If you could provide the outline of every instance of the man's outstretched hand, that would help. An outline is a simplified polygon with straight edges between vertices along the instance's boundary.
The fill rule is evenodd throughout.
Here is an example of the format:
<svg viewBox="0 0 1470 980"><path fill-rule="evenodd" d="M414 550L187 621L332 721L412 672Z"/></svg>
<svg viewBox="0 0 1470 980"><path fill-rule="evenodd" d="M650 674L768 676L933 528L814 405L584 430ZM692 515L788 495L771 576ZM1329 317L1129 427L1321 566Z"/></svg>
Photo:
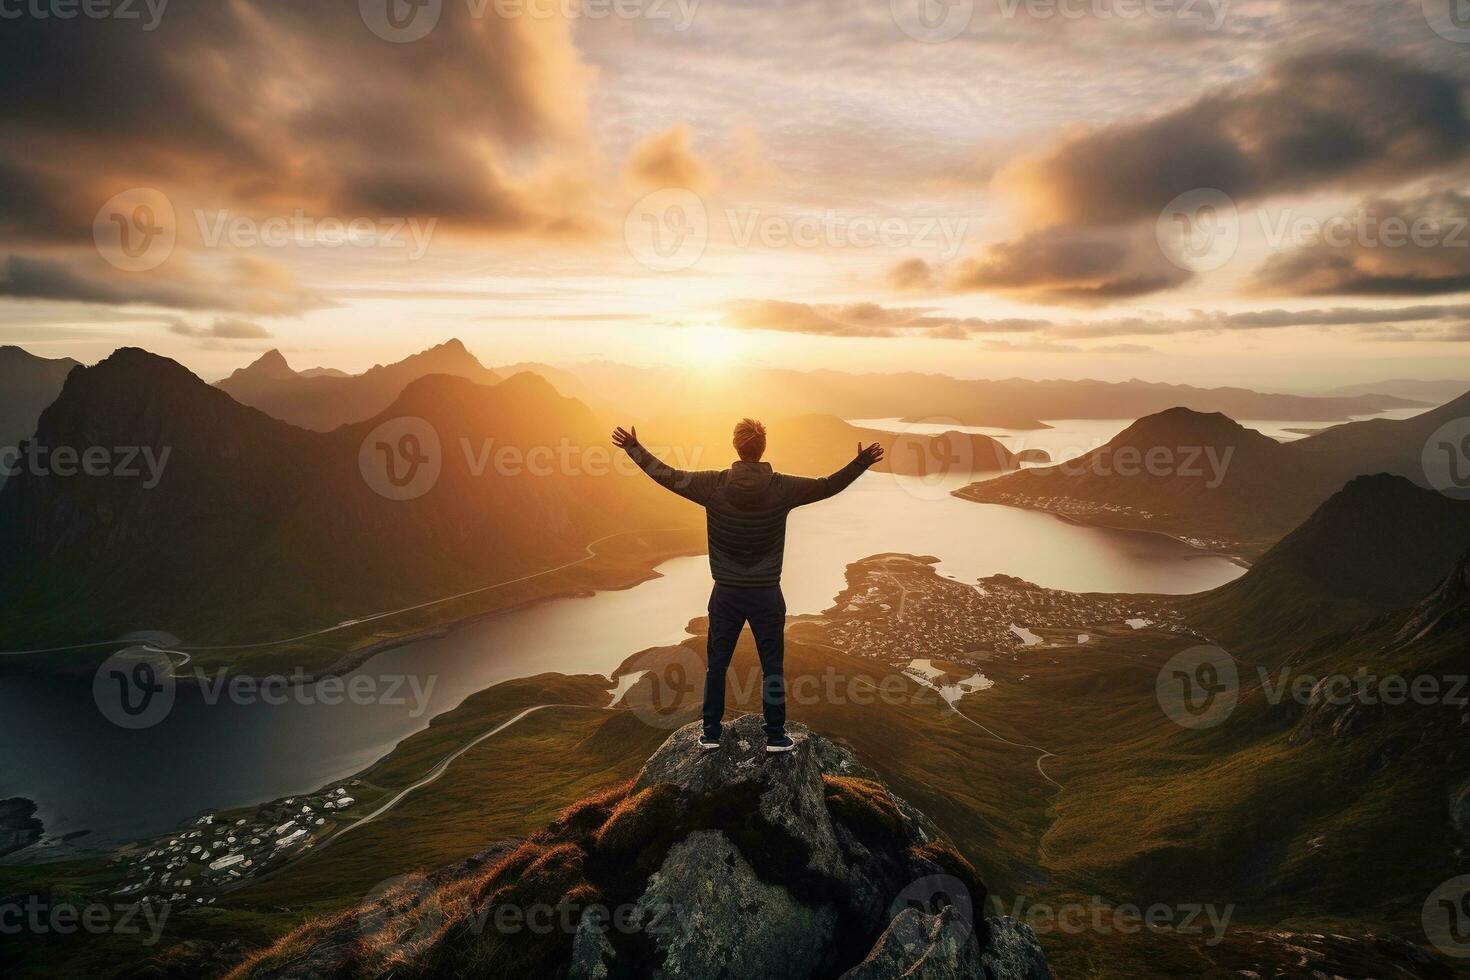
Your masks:
<svg viewBox="0 0 1470 980"><path fill-rule="evenodd" d="M619 426L612 432L612 441L616 447L626 450L631 446L637 445L638 441L636 431L636 426L632 427L631 431L626 430Z"/></svg>
<svg viewBox="0 0 1470 980"><path fill-rule="evenodd" d="M859 442L858 447L857 460L870 467L881 461L884 457L884 449L876 442L865 447Z"/></svg>

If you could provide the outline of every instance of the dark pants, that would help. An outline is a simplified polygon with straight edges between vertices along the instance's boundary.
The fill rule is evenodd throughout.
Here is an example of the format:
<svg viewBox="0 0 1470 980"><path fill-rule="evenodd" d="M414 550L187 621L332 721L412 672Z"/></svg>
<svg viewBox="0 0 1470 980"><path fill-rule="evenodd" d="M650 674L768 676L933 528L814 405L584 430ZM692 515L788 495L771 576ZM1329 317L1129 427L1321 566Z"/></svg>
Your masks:
<svg viewBox="0 0 1470 980"><path fill-rule="evenodd" d="M716 583L709 599L709 627L703 715L704 733L717 738L721 732L725 701L726 675L743 626L749 621L757 646L763 675L762 702L766 735L773 737L783 735L785 722L785 689L783 672L785 601L779 586L752 588L733 587Z"/></svg>

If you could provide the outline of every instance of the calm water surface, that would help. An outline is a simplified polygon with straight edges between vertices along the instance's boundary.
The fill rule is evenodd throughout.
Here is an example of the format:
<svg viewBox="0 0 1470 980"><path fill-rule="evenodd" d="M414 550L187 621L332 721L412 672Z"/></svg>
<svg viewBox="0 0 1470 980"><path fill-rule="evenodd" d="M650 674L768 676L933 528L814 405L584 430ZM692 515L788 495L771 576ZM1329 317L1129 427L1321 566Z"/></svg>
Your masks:
<svg viewBox="0 0 1470 980"><path fill-rule="evenodd" d="M702 614L711 584L705 558L674 558L658 567L662 576L629 590L551 601L381 654L359 671L386 692L396 677L410 674L419 686L401 685L392 704L208 703L184 685L168 718L151 728L128 732L109 723L94 704L90 682L44 675L0 676L0 798L22 796L37 800L49 839L85 829L91 833L70 846L100 847L167 831L201 809L234 807L310 790L364 768L471 693L508 679L549 671L607 674L632 652L681 639L688 619ZM1054 588L1078 591L1188 593L1215 587L1243 574L1238 565L1194 551L1162 535L1079 527L1047 515L963 501L948 493L965 480L932 482L871 473L840 497L792 514L784 579L790 612L820 612L843 586L846 564L875 553L890 551L938 556L941 573L967 581L1002 571ZM40 853L61 857L75 851L57 846Z"/></svg>

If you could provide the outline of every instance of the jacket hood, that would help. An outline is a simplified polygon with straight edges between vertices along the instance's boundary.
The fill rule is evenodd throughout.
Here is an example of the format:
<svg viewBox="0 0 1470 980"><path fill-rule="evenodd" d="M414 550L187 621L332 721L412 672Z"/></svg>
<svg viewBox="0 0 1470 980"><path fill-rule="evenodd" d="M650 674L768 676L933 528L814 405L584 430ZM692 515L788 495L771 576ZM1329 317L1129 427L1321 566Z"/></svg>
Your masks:
<svg viewBox="0 0 1470 980"><path fill-rule="evenodd" d="M772 467L768 463L739 460L732 464L727 485L727 493L735 504L755 504L762 498L769 486L774 475Z"/></svg>

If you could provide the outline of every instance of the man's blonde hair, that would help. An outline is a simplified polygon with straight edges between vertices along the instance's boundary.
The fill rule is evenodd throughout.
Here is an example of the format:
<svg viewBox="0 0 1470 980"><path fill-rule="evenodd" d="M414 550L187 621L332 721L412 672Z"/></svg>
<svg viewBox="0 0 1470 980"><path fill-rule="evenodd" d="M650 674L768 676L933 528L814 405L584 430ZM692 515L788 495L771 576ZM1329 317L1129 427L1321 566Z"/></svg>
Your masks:
<svg viewBox="0 0 1470 980"><path fill-rule="evenodd" d="M760 460L766 449L766 430L761 422L747 417L741 420L734 428L733 445L742 460L754 462Z"/></svg>

